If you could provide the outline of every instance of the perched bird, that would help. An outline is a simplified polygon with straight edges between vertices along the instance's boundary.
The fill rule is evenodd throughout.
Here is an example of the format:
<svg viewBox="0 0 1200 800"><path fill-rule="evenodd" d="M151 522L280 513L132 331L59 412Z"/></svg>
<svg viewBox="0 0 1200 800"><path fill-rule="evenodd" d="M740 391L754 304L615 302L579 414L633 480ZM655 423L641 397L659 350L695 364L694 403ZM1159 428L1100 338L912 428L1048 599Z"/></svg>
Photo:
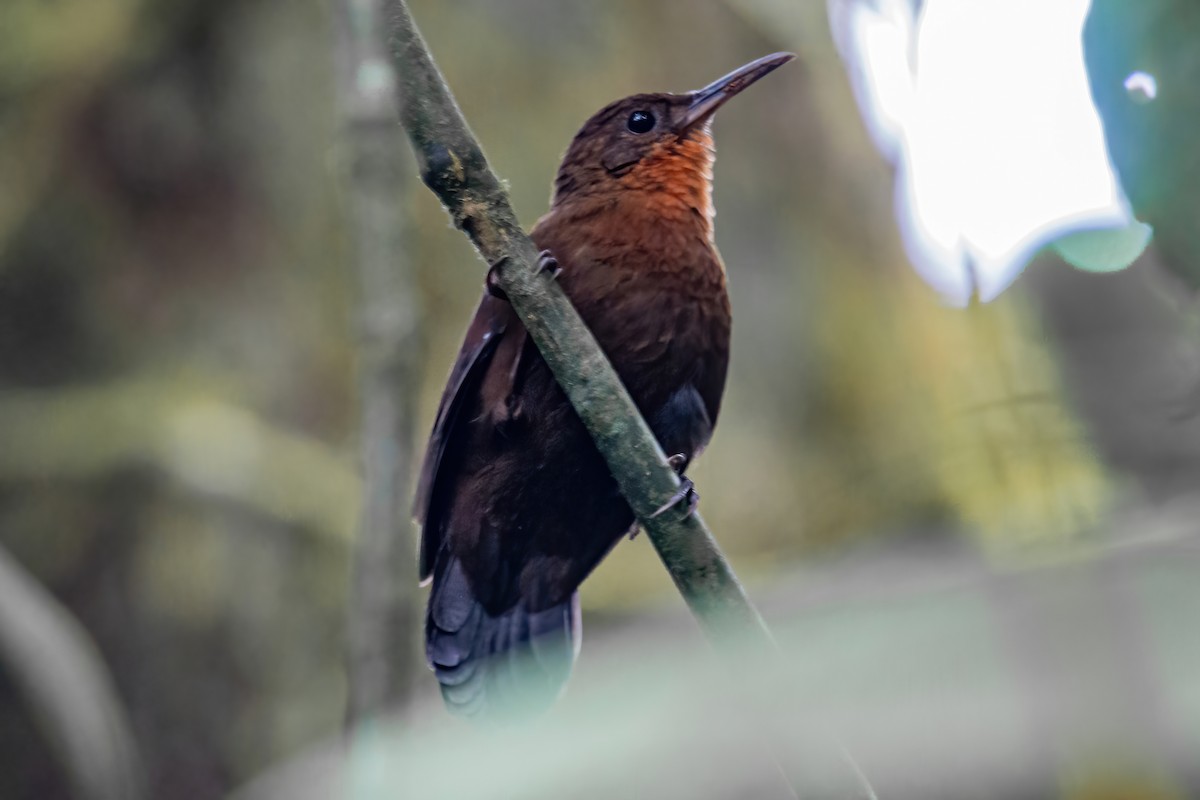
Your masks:
<svg viewBox="0 0 1200 800"><path fill-rule="evenodd" d="M635 518L598 450L502 292L490 278L442 397L420 477L414 512L422 528L419 568L422 581L432 580L426 619L426 653L449 710L463 715L495 717L545 706L557 696L568 676L581 640L577 587L624 534L636 531ZM586 122L570 144L556 176L550 209L529 235L543 251L541 268L551 270L596 338L680 475L708 442L719 413L729 354L731 318L724 268L713 240L711 120L715 111L737 93L794 57L777 53L752 62L700 90L685 94L638 94L607 105ZM689 480L677 499L696 502Z"/></svg>

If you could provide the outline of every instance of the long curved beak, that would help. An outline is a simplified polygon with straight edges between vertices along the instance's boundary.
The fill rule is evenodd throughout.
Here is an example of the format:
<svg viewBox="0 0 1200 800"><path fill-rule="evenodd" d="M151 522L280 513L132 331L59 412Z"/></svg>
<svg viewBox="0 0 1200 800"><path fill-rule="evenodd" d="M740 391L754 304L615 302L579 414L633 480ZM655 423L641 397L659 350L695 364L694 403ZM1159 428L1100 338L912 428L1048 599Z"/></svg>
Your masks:
<svg viewBox="0 0 1200 800"><path fill-rule="evenodd" d="M715 111L731 98L779 67L795 58L795 54L782 52L763 57L742 66L701 89L691 93L691 102L687 112L680 125L680 132L684 131L710 118Z"/></svg>

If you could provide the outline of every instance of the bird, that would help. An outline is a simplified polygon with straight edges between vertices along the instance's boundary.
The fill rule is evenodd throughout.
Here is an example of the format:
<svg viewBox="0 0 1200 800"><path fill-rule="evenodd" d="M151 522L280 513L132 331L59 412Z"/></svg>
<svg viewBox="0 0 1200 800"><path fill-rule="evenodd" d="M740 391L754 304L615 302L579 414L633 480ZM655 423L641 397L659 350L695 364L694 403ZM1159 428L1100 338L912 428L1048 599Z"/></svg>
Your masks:
<svg viewBox="0 0 1200 800"><path fill-rule="evenodd" d="M561 695L579 651L581 628L578 587L623 536L637 534L637 521L604 460L499 286L493 267L442 396L418 481L413 513L421 528L419 566L421 583L431 583L425 618L425 653L449 712L478 720L501 720L544 711ZM731 311L724 266L714 241L712 186L715 151L711 130L714 113L730 99L795 56L781 52L750 62L693 93L640 93L610 103L588 119L568 146L553 184L550 208L529 233L541 253L537 267L554 276L603 350L681 478L681 489L668 505L686 501L691 514L699 497L684 470L708 444L720 411L730 353Z"/></svg>

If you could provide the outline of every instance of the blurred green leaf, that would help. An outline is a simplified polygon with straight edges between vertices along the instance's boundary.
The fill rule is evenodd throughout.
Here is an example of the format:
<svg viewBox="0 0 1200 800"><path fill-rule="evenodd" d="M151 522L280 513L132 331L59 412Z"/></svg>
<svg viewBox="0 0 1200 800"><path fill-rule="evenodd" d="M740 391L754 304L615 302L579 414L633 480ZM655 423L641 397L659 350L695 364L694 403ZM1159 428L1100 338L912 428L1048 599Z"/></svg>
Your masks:
<svg viewBox="0 0 1200 800"><path fill-rule="evenodd" d="M1085 55L1093 97L1102 120L1111 159L1135 214L1154 227L1155 251L1163 266L1193 288L1200 285L1200 228L1195 224L1196 190L1200 176L1200 149L1196 146L1195 123L1200 111L1200 94L1194 90L1200 75L1200 61L1195 44L1200 33L1200 5L1191 0L1145 0L1131 3L1124 0L1093 0L1084 32ZM1131 75L1140 73L1155 79L1156 90L1153 99L1126 85Z"/></svg>
<svg viewBox="0 0 1200 800"><path fill-rule="evenodd" d="M1080 270L1102 273L1119 271L1128 267L1142 255L1151 240L1153 232L1151 226L1135 220L1125 227L1086 230L1073 232L1056 240L1052 246L1068 263Z"/></svg>
<svg viewBox="0 0 1200 800"><path fill-rule="evenodd" d="M6 445L0 452L0 480L15 481L43 478L89 478L128 466L149 465L200 495L239 502L273 518L291 522L337 541L348 543L358 509L361 483L352 461L308 436L273 425L240 405L223 399L213 389L216 379L196 380L186 377L137 378L102 386L0 392L0 438Z"/></svg>

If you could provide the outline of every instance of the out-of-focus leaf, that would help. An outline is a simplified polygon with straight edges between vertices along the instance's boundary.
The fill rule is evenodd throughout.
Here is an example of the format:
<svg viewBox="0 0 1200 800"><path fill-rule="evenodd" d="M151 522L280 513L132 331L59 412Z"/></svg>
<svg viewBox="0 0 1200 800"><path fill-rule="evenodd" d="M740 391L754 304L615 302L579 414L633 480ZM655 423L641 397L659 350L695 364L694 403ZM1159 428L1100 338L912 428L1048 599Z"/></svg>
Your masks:
<svg viewBox="0 0 1200 800"><path fill-rule="evenodd" d="M1094 229L1073 232L1058 239L1052 246L1068 263L1081 270L1092 272L1116 272L1129 267L1144 251L1151 239L1153 231L1150 225L1135 221L1126 227Z"/></svg>
<svg viewBox="0 0 1200 800"><path fill-rule="evenodd" d="M137 379L105 386L46 391L12 391L0 393L0 478L11 480L48 477L87 478L128 465L151 465L202 495L240 502L274 518L299 524L335 540L348 541L358 507L361 484L351 461L310 438L274 426L246 409L222 399L212 390L213 382L161 379Z"/></svg>
<svg viewBox="0 0 1200 800"><path fill-rule="evenodd" d="M140 763L127 720L107 670L85 631L63 607L0 548L0 666L12 677L53 746L75 792L74 796L83 800L136 800L144 794Z"/></svg>
<svg viewBox="0 0 1200 800"><path fill-rule="evenodd" d="M1200 5L1191 0L1094 0L1084 31L1085 54L1092 94L1102 120L1111 157L1136 216L1154 227L1155 248L1166 267L1192 287L1200 286L1200 227L1196 223L1196 209L1200 193L1200 148L1197 144L1196 123L1200 116L1200 94L1194 89L1200 79L1200 61L1195 44L1200 33ZM1144 89L1152 78L1154 89L1151 97Z"/></svg>

